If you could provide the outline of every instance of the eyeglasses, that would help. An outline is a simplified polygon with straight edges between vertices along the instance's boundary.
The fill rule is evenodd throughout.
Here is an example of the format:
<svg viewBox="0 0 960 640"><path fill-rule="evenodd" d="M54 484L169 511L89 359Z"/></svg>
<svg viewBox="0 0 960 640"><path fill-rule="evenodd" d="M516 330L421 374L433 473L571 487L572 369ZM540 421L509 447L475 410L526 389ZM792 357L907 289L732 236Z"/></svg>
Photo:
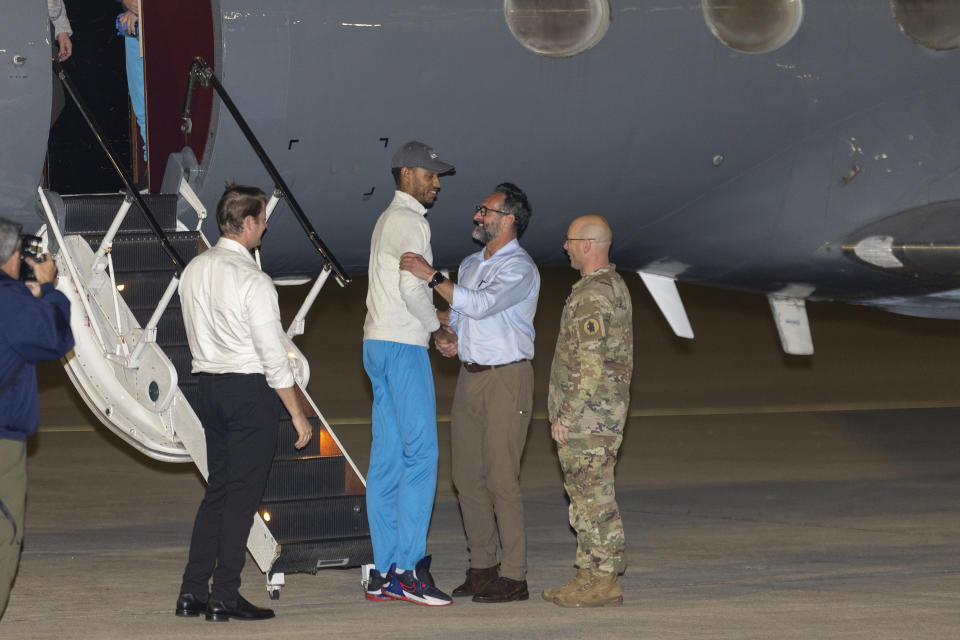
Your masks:
<svg viewBox="0 0 960 640"><path fill-rule="evenodd" d="M578 241L597 241L597 239L595 238L575 238L567 237L566 239L565 237L565 242Z"/></svg>
<svg viewBox="0 0 960 640"><path fill-rule="evenodd" d="M483 205L479 205L475 207L475 212L480 214L483 218L489 213L496 213L502 215L513 215L509 212L489 208Z"/></svg>

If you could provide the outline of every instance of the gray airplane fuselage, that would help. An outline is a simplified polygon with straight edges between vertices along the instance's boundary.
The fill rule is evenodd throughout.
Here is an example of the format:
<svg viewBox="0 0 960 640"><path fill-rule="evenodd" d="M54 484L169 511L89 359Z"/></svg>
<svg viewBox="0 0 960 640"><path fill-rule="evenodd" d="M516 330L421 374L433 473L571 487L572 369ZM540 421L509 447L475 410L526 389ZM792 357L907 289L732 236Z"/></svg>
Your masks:
<svg viewBox="0 0 960 640"><path fill-rule="evenodd" d="M621 270L643 270L710 285L769 292L795 287L813 291L811 299L842 300L924 315L958 316L960 306L926 295L960 288L952 263L907 262L900 268L882 268L857 258L849 248L868 235L893 238L894 245L948 245L960 242L960 222L954 213L960 200L960 85L956 51L931 51L904 34L888 0L809 0L803 3L803 22L789 43L770 53L748 54L726 47L708 29L700 2L612 1L610 26L595 47L571 57L546 57L521 46L507 27L503 2L470 0L328 0L212 1L209 31L182 37L175 13L207 10L207 3L146 1L145 35L152 188L159 189L168 155L183 147L184 137L162 133L179 127L187 62L198 54L208 58L328 247L351 273L366 270L372 226L394 194L389 161L398 144L417 138L435 147L458 171L441 179L442 192L429 214L437 267L453 267L477 246L471 240L473 208L499 181L513 181L528 192L535 214L521 242L540 265L566 264L561 246L570 220L587 212L606 215L615 233L613 259ZM0 207L34 221L33 191L40 178L49 109L50 77L45 19L35 0L14 0L0 32L0 62L12 71L0 81L4 143L0 153ZM269 179L221 102L201 96L189 142L198 157L197 189L211 212L227 178L272 189ZM280 204L263 247L264 268L277 278L316 274L320 261L285 205ZM203 226L209 238L218 236L212 215ZM11 57L22 49L28 61L18 67ZM151 54L160 42L174 53Z"/></svg>

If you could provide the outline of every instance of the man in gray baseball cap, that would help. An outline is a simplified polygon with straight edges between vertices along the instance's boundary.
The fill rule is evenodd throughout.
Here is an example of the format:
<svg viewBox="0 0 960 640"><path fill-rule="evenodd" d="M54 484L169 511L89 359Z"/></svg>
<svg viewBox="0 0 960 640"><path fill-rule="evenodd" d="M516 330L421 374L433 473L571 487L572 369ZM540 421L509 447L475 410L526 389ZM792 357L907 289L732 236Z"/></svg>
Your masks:
<svg viewBox="0 0 960 640"><path fill-rule="evenodd" d="M395 153L392 160L392 172L398 193L402 192L410 195L427 209L432 207L440 190L439 177L455 173L455 167L440 160L436 151L424 143L417 141L410 141L400 147Z"/></svg>
<svg viewBox="0 0 960 640"><path fill-rule="evenodd" d="M447 175L455 172L455 167L440 160L436 151L424 143L417 141L410 141L400 147L395 153L392 160L392 168L396 169L404 167L415 168L421 168L441 176Z"/></svg>
<svg viewBox="0 0 960 640"><path fill-rule="evenodd" d="M451 605L452 598L435 587L430 571L430 556L426 554L426 539L436 491L438 445L433 377L427 349L431 336L442 341L450 334L441 327L430 287L408 272L399 270L400 255L411 250L432 261L430 225L425 215L440 191L439 176L451 173L455 167L440 160L434 148L413 140L401 146L393 156L392 167L396 190L392 201L376 222L371 241L363 341L363 362L373 390L372 439L367 481L366 504L375 564L365 582L367 600L383 602L398 599L429 606Z"/></svg>

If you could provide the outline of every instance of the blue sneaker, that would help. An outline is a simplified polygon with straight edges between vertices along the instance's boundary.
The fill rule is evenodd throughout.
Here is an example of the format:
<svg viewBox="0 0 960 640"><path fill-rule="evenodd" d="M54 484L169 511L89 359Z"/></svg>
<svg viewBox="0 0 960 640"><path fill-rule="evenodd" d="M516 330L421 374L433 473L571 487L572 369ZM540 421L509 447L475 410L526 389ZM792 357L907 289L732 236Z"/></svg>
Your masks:
<svg viewBox="0 0 960 640"><path fill-rule="evenodd" d="M429 559L425 559L426 563L421 572L408 570L401 574L395 573L395 565L392 565L388 574L392 579L382 588L383 592L393 599L403 600L427 606L447 606L453 603L452 598L438 589L433 585L422 579L418 578L418 573L425 573L425 577L432 582L432 578L429 574ZM423 561L417 563L419 567Z"/></svg>
<svg viewBox="0 0 960 640"><path fill-rule="evenodd" d="M376 568L371 567L368 578L362 581L365 591L365 597L367 600L380 602L393 600L393 597L384 591L384 587L391 582L392 574L389 570L386 576L382 576Z"/></svg>

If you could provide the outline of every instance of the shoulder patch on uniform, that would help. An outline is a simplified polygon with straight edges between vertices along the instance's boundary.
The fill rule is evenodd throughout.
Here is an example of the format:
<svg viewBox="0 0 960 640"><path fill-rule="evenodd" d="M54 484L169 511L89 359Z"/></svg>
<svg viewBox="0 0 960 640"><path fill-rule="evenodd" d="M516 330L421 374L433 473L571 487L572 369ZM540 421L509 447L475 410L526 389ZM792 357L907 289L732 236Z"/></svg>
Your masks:
<svg viewBox="0 0 960 640"><path fill-rule="evenodd" d="M590 335L596 335L599 331L599 324L597 320L593 318L590 318L585 321L583 325L583 330L585 334Z"/></svg>
<svg viewBox="0 0 960 640"><path fill-rule="evenodd" d="M592 315L582 320L581 319L579 330L582 338L589 339L601 336L605 333L602 318L600 315Z"/></svg>

